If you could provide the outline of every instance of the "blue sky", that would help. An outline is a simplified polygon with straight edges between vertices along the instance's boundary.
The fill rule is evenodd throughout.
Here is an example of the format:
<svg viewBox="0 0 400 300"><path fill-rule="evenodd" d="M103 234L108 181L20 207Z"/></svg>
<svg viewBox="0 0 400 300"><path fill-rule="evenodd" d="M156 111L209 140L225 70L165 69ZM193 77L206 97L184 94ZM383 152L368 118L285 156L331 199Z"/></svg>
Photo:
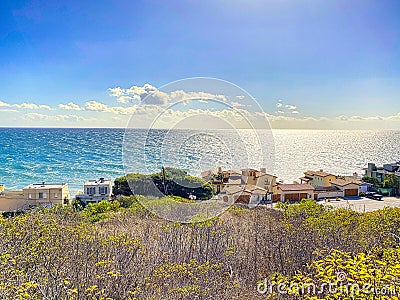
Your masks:
<svg viewBox="0 0 400 300"><path fill-rule="evenodd" d="M184 1L73 1L32 1L2 0L0 6L0 126L27 125L44 125L64 124L68 118L51 118L51 116L78 115L84 120L90 116L103 119L107 126L124 126L127 116L114 116L110 111L90 110L86 105L90 100L111 107L120 105L109 93L108 88L150 85L158 87L182 78L202 76L220 78L238 85L253 95L267 113L278 118L283 122L296 120L285 119L293 110L282 110L286 105L295 106L298 113L289 118L315 119L324 118L340 120L358 116L363 122L375 117L391 120L390 128L399 126L400 110L400 2L395 0L357 0L335 1L324 0ZM83 109L61 110L60 105L73 103ZM70 118L66 126L73 126L77 119ZM277 107L278 99L284 104L281 110Z"/></svg>

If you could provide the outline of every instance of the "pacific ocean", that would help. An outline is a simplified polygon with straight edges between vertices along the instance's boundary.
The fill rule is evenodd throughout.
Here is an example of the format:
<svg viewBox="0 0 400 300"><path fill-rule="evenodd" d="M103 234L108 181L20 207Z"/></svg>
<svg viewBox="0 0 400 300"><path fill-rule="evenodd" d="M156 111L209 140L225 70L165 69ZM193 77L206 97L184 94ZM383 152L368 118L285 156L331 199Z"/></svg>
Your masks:
<svg viewBox="0 0 400 300"><path fill-rule="evenodd" d="M5 184L7 189L20 189L31 183L50 182L68 182L72 194L76 194L81 188L85 180L103 177L114 179L125 174L122 156L125 129L49 128L0 128L0 182ZM400 131L391 130L375 131L299 130L272 130L273 140L268 139L268 147L274 146L274 154L270 157L272 161L268 171L275 174L282 180L289 183L301 177L304 171L324 169L325 171L340 175L351 175L354 171L362 175L362 170L370 161L379 164L400 161ZM147 147L144 154L140 147L133 149L130 161L134 170L146 173L149 169L143 168L141 162L145 158L156 163L152 165L151 171L155 171L161 164L184 169L195 175L199 175L202 167L215 166L220 163L224 167L244 168L248 162L242 154L243 148L238 140L233 137L231 131L221 130L213 134L208 133L200 135L193 131L183 133L178 131L169 132L161 130L158 136L150 135L151 148ZM138 129L133 132L139 139L148 134L147 130ZM157 148L164 148L160 153L165 157L159 157ZM221 146L224 139L229 141L229 145ZM165 141L167 133L173 137ZM257 156L256 152L248 156ZM207 163L198 163L205 159Z"/></svg>

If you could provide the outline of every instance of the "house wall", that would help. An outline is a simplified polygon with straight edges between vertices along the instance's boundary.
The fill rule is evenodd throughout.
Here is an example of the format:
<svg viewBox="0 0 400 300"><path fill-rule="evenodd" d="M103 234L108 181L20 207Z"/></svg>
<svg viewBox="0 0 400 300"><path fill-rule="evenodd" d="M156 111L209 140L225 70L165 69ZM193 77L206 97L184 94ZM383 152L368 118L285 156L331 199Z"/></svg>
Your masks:
<svg viewBox="0 0 400 300"><path fill-rule="evenodd" d="M342 197L344 196L344 192L342 191L333 191L329 192L325 192L317 193L317 197L319 197L316 199L327 198L331 198Z"/></svg>
<svg viewBox="0 0 400 300"><path fill-rule="evenodd" d="M281 202L285 202L286 200L293 201L299 201L306 198L307 199L314 199L314 191L312 190L292 191L288 191L284 192L280 190L280 200Z"/></svg>
<svg viewBox="0 0 400 300"><path fill-rule="evenodd" d="M359 189L360 193L361 192L367 193L369 188L369 185L361 185Z"/></svg>
<svg viewBox="0 0 400 300"><path fill-rule="evenodd" d="M23 207L27 204L27 201L24 199L22 191L18 192L4 192L3 196L0 196L0 211L3 212L14 211L19 209Z"/></svg>
<svg viewBox="0 0 400 300"><path fill-rule="evenodd" d="M28 203L32 203L32 205L37 204L49 203L56 204L64 204L64 199L70 200L70 195L68 185L66 185L62 188L50 188L50 189L45 187L41 188L34 188L28 189L30 188L23 189L23 198L29 201ZM43 193L46 194L46 198L39 198L39 193Z"/></svg>
<svg viewBox="0 0 400 300"><path fill-rule="evenodd" d="M353 190L353 189L358 191L357 197L359 194L360 185L359 185L352 183L350 184L344 186L334 185L337 186L342 192L343 190L344 196L346 192L346 190Z"/></svg>
<svg viewBox="0 0 400 300"><path fill-rule="evenodd" d="M258 177L256 182L257 183L253 184L264 189L270 191L272 187L276 185L276 177L267 174L259 177Z"/></svg>
<svg viewBox="0 0 400 300"><path fill-rule="evenodd" d="M84 185L84 194L87 196L91 195L92 196L95 198L102 198L106 199L110 198L112 190L112 185L109 183L101 183L97 184L92 184ZM87 191L88 188L94 188L95 192L94 194L89 194ZM100 193L100 188L104 188L106 187L107 189L107 193L103 194Z"/></svg>
<svg viewBox="0 0 400 300"><path fill-rule="evenodd" d="M324 177L316 175L314 175L312 176L313 180L311 181L311 185L315 186L313 187L322 186L331 186L331 181L336 179L336 176L332 175L329 175Z"/></svg>

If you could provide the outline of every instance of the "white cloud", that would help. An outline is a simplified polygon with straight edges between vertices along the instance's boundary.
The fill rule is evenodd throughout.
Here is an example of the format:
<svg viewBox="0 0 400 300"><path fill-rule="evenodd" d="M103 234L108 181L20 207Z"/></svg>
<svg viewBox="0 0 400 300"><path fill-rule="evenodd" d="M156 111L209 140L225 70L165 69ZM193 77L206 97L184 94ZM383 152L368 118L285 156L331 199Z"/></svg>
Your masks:
<svg viewBox="0 0 400 300"><path fill-rule="evenodd" d="M33 103L24 103L20 104L14 104L11 106L16 107L22 109L27 109L36 110L40 109L51 110L53 109L49 106L47 105L40 105Z"/></svg>
<svg viewBox="0 0 400 300"><path fill-rule="evenodd" d="M395 115L384 118L386 120L400 120L400 113L396 114L398 115Z"/></svg>
<svg viewBox="0 0 400 300"><path fill-rule="evenodd" d="M92 101L86 102L85 105L86 109L92 111L107 112L109 108L107 105L93 100Z"/></svg>
<svg viewBox="0 0 400 300"><path fill-rule="evenodd" d="M0 107L10 107L11 105L2 101L0 101Z"/></svg>
<svg viewBox="0 0 400 300"><path fill-rule="evenodd" d="M85 121L89 120L83 117L75 115L48 115L37 113L28 113L23 115L23 119L31 121L55 121L59 122L72 121Z"/></svg>
<svg viewBox="0 0 400 300"><path fill-rule="evenodd" d="M283 100L278 100L277 104L276 102L276 106L278 110L278 112L276 113L281 114L289 113L294 114L299 114L299 112L297 108L297 106L289 104L284 104Z"/></svg>
<svg viewBox="0 0 400 300"><path fill-rule="evenodd" d="M292 105L285 105L286 108L290 110L295 110L298 108L296 106Z"/></svg>
<svg viewBox="0 0 400 300"><path fill-rule="evenodd" d="M199 100L201 99L206 100L212 99L222 101L227 101L227 96L220 94L214 94L201 91L190 91L178 90L167 93L168 92L161 91L155 87L149 84L146 84L142 86L133 86L127 89L124 89L120 87L112 88L108 89L110 96L116 97L118 102L126 104L127 103L136 103L141 102L147 105L156 105L165 106L171 103L180 101Z"/></svg>
<svg viewBox="0 0 400 300"><path fill-rule="evenodd" d="M115 87L117 88L109 88L108 91L110 92L110 96L117 97L119 97L125 94L124 90L120 87Z"/></svg>
<svg viewBox="0 0 400 300"><path fill-rule="evenodd" d="M69 104L59 104L59 106L58 107L63 110L70 110L81 111L85 109L76 104L72 102L67 103Z"/></svg>
<svg viewBox="0 0 400 300"><path fill-rule="evenodd" d="M127 115L132 114L136 110L138 106L134 105L129 107L115 106L109 106L105 104L92 100L93 101L86 102L85 105L86 110L100 112L112 113L114 114Z"/></svg>
<svg viewBox="0 0 400 300"><path fill-rule="evenodd" d="M20 111L13 109L0 109L0 112L14 113L18 113Z"/></svg>
<svg viewBox="0 0 400 300"><path fill-rule="evenodd" d="M231 102L232 107L236 108L240 107L244 107L245 105L239 102Z"/></svg>
<svg viewBox="0 0 400 300"><path fill-rule="evenodd" d="M108 89L111 97L116 97L118 102L123 103L132 103L145 100L146 104L153 105L164 105L168 104L168 94L160 91L153 86L149 84L145 84L143 87L133 86L127 89L124 89L120 87L112 88Z"/></svg>

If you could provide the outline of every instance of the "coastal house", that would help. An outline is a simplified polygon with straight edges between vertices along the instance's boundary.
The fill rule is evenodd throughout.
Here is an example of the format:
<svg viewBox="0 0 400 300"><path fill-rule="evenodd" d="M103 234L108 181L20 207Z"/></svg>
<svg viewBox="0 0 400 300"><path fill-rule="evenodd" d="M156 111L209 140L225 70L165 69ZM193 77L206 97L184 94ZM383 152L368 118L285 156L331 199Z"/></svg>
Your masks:
<svg viewBox="0 0 400 300"><path fill-rule="evenodd" d="M31 184L26 187L22 190L23 197L28 205L37 206L43 206L64 205L69 204L70 196L68 184L64 183L59 184L55 183L47 184L44 181L40 184Z"/></svg>
<svg viewBox="0 0 400 300"><path fill-rule="evenodd" d="M344 195L343 191L338 187L333 185L329 186L321 186L315 187L315 193L314 197L316 200L320 199L335 198L339 197L343 197Z"/></svg>
<svg viewBox="0 0 400 300"><path fill-rule="evenodd" d="M224 202L233 203L240 203L250 205L256 205L262 201L265 201L267 196L267 190L257 186L248 184L241 186L228 186L224 188L223 192L219 196Z"/></svg>
<svg viewBox="0 0 400 300"><path fill-rule="evenodd" d="M376 164L372 163L368 163L368 164L367 168L364 168L365 174L365 176L375 178L377 178L381 184L385 180L385 176L390 174L394 174L396 176L400 179L400 162L396 163L385 164L381 167L377 167Z"/></svg>
<svg viewBox="0 0 400 300"><path fill-rule="evenodd" d="M48 184L44 183L38 184L31 184L19 191L11 191L3 190L3 194L0 198L0 211L4 212L23 211L36 206L51 207L55 205L65 205L69 203L70 195L68 185L64 183L60 184Z"/></svg>
<svg viewBox="0 0 400 300"><path fill-rule="evenodd" d="M331 186L331 181L336 179L336 176L332 174L325 172L322 169L318 171L308 171L304 173L304 177L300 178L301 182L299 183L303 184L304 183L309 184L315 187L324 187Z"/></svg>
<svg viewBox="0 0 400 300"><path fill-rule="evenodd" d="M308 184L300 184L296 183L292 184L282 184L278 183L276 186L276 191L273 196L273 200L275 201L279 201L283 202L288 201L300 201L303 199L314 199L314 195L315 189L312 185Z"/></svg>
<svg viewBox="0 0 400 300"><path fill-rule="evenodd" d="M242 181L242 176L241 172L233 170L223 170L220 166L217 171L211 170L205 171L201 173L201 177L212 185L217 194L221 192L226 186L239 186L244 184L245 182Z"/></svg>
<svg viewBox="0 0 400 300"><path fill-rule="evenodd" d="M343 197L358 197L360 192L360 190L361 182L357 180L349 178L340 178L336 179L331 182L332 186L334 186L340 189L343 193Z"/></svg>
<svg viewBox="0 0 400 300"><path fill-rule="evenodd" d="M110 200L112 191L112 181L104 178L100 178L99 180L89 180L84 183L83 190L83 194L76 195L76 199L80 200L86 204L91 203L97 203L103 200Z"/></svg>
<svg viewBox="0 0 400 300"><path fill-rule="evenodd" d="M201 173L202 178L212 184L216 192L217 193L221 193L226 187L233 186L239 186L252 185L257 186L268 191L272 191L272 187L276 184L277 177L273 175L267 174L265 167L258 170L247 168L240 171L232 170L224 170L220 167L217 171L209 170Z"/></svg>
<svg viewBox="0 0 400 300"><path fill-rule="evenodd" d="M276 183L277 177L266 172L266 168L260 168L260 170L248 169L242 169L242 181L246 182L246 184L254 185L262 188L268 191L272 191L272 187L276 185Z"/></svg>
<svg viewBox="0 0 400 300"><path fill-rule="evenodd" d="M0 197L0 212L7 212L23 210L27 206L27 202L23 195L22 191L10 191L4 190L1 196Z"/></svg>
<svg viewBox="0 0 400 300"><path fill-rule="evenodd" d="M0 196L2 196L4 194L5 186L4 184L0 183Z"/></svg>
<svg viewBox="0 0 400 300"><path fill-rule="evenodd" d="M360 185L360 189L359 187L360 193L366 193L370 191L373 186L373 184L364 182L361 182Z"/></svg>

